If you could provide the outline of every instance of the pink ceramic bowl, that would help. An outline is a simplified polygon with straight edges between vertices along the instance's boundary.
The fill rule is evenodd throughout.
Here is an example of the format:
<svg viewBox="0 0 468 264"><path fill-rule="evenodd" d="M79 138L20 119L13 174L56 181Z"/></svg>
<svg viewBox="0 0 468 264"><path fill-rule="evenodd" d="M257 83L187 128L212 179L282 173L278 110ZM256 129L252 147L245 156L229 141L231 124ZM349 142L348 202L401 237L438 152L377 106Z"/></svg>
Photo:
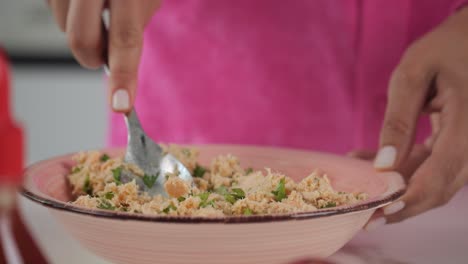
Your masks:
<svg viewBox="0 0 468 264"><path fill-rule="evenodd" d="M307 176L315 167L326 171L335 189L342 191L362 191L368 193L370 198L364 202L346 207L344 206L316 211L282 215L250 216L242 216L219 218L146 216L142 215L81 208L68 203L71 199L69 187L65 176L72 165L71 154L40 162L28 168L25 172L23 195L47 207L82 244L97 255L118 263L236 263L286 263L307 257L327 257L339 249L361 229L376 209L390 203L402 195L405 187L401 176L396 173L376 173L370 163L343 157L313 152L278 148L224 145L195 146L201 150L200 162L207 165L209 160L216 155L230 153L239 157L243 166L258 168L269 167L283 172L297 180ZM123 150L105 149L111 155L123 155Z"/></svg>

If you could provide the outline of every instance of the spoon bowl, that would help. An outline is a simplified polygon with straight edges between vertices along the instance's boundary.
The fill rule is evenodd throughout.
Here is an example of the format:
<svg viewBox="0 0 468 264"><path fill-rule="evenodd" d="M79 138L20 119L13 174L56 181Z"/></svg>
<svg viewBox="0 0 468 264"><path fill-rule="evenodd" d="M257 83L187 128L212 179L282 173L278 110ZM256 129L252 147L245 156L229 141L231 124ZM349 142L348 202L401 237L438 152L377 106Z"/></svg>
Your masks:
<svg viewBox="0 0 468 264"><path fill-rule="evenodd" d="M133 164L140 168L144 173L144 177L139 177L128 171L123 171L121 178L122 182L128 182L134 180L141 190L153 196L158 195L168 196L164 188L164 184L166 180L166 175L171 174L177 174L178 177L192 184L193 180L190 171L177 159L173 155L164 153L162 147L149 138L143 130L138 118L135 110L133 110L127 115L124 116L128 131L128 143L124 161L128 163Z"/></svg>

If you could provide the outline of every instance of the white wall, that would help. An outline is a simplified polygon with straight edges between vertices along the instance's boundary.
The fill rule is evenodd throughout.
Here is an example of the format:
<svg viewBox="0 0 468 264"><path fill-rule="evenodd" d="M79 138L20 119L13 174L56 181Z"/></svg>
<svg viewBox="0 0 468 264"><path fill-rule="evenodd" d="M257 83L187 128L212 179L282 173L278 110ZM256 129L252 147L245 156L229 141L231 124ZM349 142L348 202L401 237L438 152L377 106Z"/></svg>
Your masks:
<svg viewBox="0 0 468 264"><path fill-rule="evenodd" d="M104 147L106 127L106 98L104 79L102 73L89 71L72 66L19 66L13 68L13 94L14 110L17 120L21 122L26 133L27 147L27 164L54 156L75 151ZM62 226L51 216L45 208L21 197L20 202L24 216L36 238L40 240L40 245L52 263L78 264L85 263L107 263L85 250L63 230Z"/></svg>
<svg viewBox="0 0 468 264"><path fill-rule="evenodd" d="M33 1L29 0L0 0L0 45L7 50L9 54L25 56L36 56L38 55L52 57L57 57L70 56L70 52L66 44L66 39L65 35L61 33L48 7L46 0Z"/></svg>

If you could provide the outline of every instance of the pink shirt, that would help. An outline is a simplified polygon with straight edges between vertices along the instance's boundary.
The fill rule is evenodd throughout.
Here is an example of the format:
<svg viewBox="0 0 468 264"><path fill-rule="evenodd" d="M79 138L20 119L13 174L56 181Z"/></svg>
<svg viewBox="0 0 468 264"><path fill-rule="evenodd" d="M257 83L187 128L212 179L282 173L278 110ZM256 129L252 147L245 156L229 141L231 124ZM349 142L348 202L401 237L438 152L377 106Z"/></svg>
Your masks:
<svg viewBox="0 0 468 264"><path fill-rule="evenodd" d="M385 108L387 85L391 73L409 44L436 26L468 0L295 0L291 1L269 0L205 0L166 0L146 29L144 48L140 69L136 108L146 131L155 141L181 143L232 143L283 146L341 153L357 148L376 148ZM114 145L126 145L126 130L121 115L111 114L109 144ZM419 142L429 134L428 120L422 120L417 135Z"/></svg>

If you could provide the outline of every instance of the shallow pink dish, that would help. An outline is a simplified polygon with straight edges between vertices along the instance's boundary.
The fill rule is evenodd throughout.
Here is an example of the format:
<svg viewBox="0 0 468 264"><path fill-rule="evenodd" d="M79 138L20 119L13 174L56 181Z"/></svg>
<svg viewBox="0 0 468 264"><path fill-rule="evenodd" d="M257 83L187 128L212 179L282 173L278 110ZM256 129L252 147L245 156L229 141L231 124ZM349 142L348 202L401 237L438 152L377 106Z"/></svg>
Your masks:
<svg viewBox="0 0 468 264"><path fill-rule="evenodd" d="M326 172L336 190L349 192L358 191L368 192L370 199L358 204L314 211L283 215L243 216L220 218L145 216L138 214L100 210L91 210L69 204L71 197L68 184L65 176L72 166L71 155L65 155L34 164L25 171L25 181L22 193L26 197L47 207L64 225L66 229L86 247L97 255L118 263L287 263L307 257L326 257L334 253L350 240L364 225L376 209L386 205L400 197L404 191L404 183L400 175L392 172L384 173L376 173L370 163L338 156L307 151L277 148L227 145L204 145L195 147L201 149L200 162L205 165L216 155L230 153L239 157L244 167L262 168L267 167L283 172L297 181L307 176L317 167ZM116 149L105 149L111 155L123 155L123 151Z"/></svg>

